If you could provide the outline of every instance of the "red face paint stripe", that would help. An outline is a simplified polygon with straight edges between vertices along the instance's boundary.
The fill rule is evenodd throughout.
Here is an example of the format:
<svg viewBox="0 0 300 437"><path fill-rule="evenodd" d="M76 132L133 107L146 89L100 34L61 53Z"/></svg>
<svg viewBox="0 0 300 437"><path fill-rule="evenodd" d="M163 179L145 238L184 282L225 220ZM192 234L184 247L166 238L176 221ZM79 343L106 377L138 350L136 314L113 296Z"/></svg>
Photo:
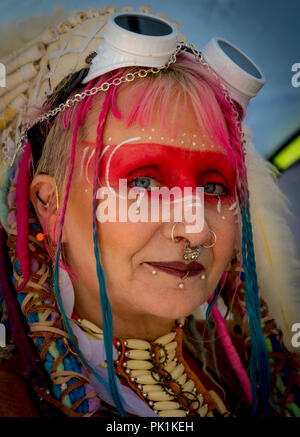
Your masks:
<svg viewBox="0 0 300 437"><path fill-rule="evenodd" d="M215 175L218 183L221 177L222 182L229 190L234 191L236 180L236 172L228 162L227 155L221 152L183 149L179 147L173 146L149 143L142 143L138 144L125 144L118 149L114 154L110 162L109 173L109 182L115 185L119 179L133 179L135 174L144 175L151 170L152 174L165 186L171 187L175 186L184 187L188 187L201 186L206 179ZM100 168L100 179L103 183L105 179L105 171L108 164L110 155L116 146L112 146L111 151L104 155Z"/></svg>

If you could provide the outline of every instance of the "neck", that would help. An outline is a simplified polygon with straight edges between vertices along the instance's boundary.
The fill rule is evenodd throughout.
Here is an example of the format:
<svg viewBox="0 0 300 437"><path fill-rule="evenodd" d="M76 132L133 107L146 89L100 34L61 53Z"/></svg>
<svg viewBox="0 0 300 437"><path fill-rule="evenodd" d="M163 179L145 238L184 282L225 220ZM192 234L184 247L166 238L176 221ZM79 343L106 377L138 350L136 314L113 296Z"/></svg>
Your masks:
<svg viewBox="0 0 300 437"><path fill-rule="evenodd" d="M114 336L120 338L134 338L147 340L152 341L161 336L169 332L175 325L175 320L171 319L161 318L156 316L143 315L143 316L134 318L134 322L130 317L129 319L116 317L113 319L114 327Z"/></svg>
<svg viewBox="0 0 300 437"><path fill-rule="evenodd" d="M175 319L171 319L145 314L138 315L136 314L126 314L115 311L112 308L113 318L113 336L122 339L130 338L141 339L152 341L161 336L171 331L171 330L175 325ZM79 302L76 302L74 313L81 319L86 319L102 329L102 314L100 306L94 307L89 306L85 308L84 301L80 306Z"/></svg>

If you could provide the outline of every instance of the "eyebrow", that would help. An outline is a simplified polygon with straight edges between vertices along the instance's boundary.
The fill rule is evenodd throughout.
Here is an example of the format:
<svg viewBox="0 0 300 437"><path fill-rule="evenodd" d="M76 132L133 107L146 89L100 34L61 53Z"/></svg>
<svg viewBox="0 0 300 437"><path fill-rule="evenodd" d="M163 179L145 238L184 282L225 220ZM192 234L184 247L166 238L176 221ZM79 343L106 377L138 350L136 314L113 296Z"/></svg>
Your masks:
<svg viewBox="0 0 300 437"><path fill-rule="evenodd" d="M82 142L81 140L82 144L89 146L94 146L96 143L93 141L82 140Z"/></svg>

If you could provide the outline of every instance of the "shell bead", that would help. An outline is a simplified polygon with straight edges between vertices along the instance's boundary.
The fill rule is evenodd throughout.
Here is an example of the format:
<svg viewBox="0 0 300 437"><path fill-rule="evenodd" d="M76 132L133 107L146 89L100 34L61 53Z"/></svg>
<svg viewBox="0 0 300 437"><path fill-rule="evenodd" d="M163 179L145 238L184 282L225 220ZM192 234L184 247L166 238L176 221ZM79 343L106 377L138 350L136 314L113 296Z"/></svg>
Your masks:
<svg viewBox="0 0 300 437"><path fill-rule="evenodd" d="M151 346L150 343L144 340L132 339L127 339L124 343L128 348L133 349L145 350L149 350Z"/></svg>

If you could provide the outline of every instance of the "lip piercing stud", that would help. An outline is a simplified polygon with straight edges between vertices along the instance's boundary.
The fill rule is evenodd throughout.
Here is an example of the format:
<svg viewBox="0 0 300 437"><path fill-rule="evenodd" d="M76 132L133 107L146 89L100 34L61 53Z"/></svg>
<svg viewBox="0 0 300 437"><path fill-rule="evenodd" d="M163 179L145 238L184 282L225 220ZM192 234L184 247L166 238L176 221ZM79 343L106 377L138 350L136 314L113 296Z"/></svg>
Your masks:
<svg viewBox="0 0 300 437"><path fill-rule="evenodd" d="M156 270L152 270L152 274L155 275L157 275L157 271Z"/></svg>
<svg viewBox="0 0 300 437"><path fill-rule="evenodd" d="M189 275L189 271L187 270L186 274L182 277L182 280L186 279ZM184 283L182 282L181 281L178 285L179 288L183 289L184 287Z"/></svg>
<svg viewBox="0 0 300 437"><path fill-rule="evenodd" d="M201 274L200 277L202 280L206 279L206 275L205 274Z"/></svg>

